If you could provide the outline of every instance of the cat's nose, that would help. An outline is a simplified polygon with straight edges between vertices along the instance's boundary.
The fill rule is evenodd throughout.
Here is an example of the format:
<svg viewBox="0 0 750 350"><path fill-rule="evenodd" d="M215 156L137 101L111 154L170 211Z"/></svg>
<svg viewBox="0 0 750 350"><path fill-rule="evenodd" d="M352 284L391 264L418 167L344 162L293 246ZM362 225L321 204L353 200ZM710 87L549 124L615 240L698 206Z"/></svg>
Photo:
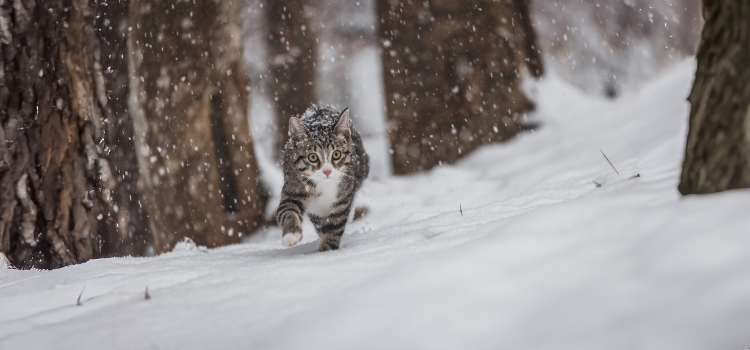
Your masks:
<svg viewBox="0 0 750 350"><path fill-rule="evenodd" d="M331 174L332 170L333 169L328 168L324 168L323 170L322 168L322 171L326 176L327 177Z"/></svg>

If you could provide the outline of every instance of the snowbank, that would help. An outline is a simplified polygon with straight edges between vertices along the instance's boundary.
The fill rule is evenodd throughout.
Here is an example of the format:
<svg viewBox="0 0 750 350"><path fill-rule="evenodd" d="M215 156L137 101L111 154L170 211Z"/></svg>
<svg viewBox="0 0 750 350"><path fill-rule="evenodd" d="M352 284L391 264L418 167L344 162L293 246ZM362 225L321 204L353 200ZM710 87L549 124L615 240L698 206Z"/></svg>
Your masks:
<svg viewBox="0 0 750 350"><path fill-rule="evenodd" d="M507 144L485 147L457 165L440 167L429 173L407 178L387 178L366 183L359 200L370 207L370 216L349 226L340 251L319 253L311 227L306 227L304 245L288 249L281 248L278 229L268 230L239 245L207 250L185 243L179 251L151 258L102 259L53 271L0 270L0 349L143 349L375 349L398 348L461 349L735 349L750 341L750 278L749 191L736 191L710 196L681 198L676 191L686 130L688 92L695 63L686 61L637 92L611 102L588 97L552 78L537 85L540 109L535 117L544 127ZM615 174L598 149L605 152L621 175ZM151 299L143 298L147 286Z"/></svg>

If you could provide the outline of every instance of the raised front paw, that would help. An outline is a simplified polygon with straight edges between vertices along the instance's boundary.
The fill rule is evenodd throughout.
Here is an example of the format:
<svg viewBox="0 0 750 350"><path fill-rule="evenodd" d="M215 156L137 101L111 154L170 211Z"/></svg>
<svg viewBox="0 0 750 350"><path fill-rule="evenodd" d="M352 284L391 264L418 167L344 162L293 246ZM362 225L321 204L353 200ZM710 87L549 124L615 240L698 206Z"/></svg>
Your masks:
<svg viewBox="0 0 750 350"><path fill-rule="evenodd" d="M291 247L297 244L301 241L302 237L302 233L298 232L290 232L292 233L287 233L283 235L282 240L282 244L287 247Z"/></svg>

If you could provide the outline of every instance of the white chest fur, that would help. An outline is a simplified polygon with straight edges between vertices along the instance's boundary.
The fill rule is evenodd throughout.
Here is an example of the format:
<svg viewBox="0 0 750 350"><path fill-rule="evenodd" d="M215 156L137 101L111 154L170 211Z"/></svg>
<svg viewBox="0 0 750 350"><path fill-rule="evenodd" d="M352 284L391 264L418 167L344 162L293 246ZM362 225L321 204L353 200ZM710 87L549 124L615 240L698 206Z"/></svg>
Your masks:
<svg viewBox="0 0 750 350"><path fill-rule="evenodd" d="M314 191L307 205L306 211L317 216L324 217L328 215L334 202L336 201L339 181L330 180L332 181L317 181Z"/></svg>

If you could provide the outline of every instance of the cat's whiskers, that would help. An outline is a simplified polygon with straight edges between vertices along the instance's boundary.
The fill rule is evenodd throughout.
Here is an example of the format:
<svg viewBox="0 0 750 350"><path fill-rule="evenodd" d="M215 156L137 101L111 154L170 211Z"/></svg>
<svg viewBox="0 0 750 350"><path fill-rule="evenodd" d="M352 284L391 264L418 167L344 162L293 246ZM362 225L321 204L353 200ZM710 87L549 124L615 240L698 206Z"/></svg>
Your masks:
<svg viewBox="0 0 750 350"><path fill-rule="evenodd" d="M347 177L361 185L362 183L355 178L354 176L347 174L343 172L341 172L340 175L343 176Z"/></svg>

